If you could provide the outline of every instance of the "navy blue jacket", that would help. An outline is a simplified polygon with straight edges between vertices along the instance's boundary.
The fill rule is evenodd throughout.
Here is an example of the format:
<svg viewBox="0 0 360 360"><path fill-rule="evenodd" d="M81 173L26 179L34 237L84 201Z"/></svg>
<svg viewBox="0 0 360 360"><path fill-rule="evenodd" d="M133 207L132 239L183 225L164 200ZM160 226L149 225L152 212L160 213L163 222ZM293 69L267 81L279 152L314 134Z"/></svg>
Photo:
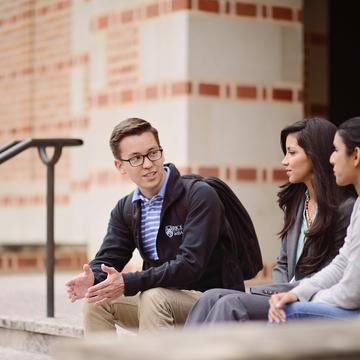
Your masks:
<svg viewBox="0 0 360 360"><path fill-rule="evenodd" d="M142 249L140 225L141 217L141 208L139 200L130 206L133 192L120 200L112 211L106 235L103 241L102 245L95 258L90 264L95 276L95 283L102 281L108 276L101 271L100 267L102 263L121 271L131 258L134 250L138 249L143 259L143 271L124 273L125 295L130 296L148 289L158 287L204 291L211 288L229 287L235 289L244 290L241 270L224 268L224 243L226 239L226 234L223 228L224 220L224 209L216 191L204 182L197 182L192 186L187 194L179 172L173 164L166 164L172 168L164 197L156 246L159 260L155 261L147 258ZM124 210L130 209L131 215Z"/></svg>

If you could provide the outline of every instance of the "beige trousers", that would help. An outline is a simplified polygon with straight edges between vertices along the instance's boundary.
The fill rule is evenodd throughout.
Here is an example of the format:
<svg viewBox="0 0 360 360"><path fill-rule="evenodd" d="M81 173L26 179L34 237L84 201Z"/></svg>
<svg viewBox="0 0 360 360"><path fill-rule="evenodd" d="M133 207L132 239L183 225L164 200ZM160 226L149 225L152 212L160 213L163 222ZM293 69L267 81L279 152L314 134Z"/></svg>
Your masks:
<svg viewBox="0 0 360 360"><path fill-rule="evenodd" d="M97 306L85 302L83 309L85 335L95 332L102 331L116 331L115 324L128 329L144 333L177 326L183 324L192 306L202 293L198 291L190 290L180 290L161 288L153 288L133 296L129 297L122 296L108 304Z"/></svg>

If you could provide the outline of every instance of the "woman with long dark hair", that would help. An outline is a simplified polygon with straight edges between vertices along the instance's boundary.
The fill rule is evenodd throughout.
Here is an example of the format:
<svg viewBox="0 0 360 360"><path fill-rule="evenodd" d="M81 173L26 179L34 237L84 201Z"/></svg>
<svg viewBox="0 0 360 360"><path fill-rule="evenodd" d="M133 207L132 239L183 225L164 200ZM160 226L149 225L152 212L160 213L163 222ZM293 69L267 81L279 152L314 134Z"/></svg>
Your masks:
<svg viewBox="0 0 360 360"><path fill-rule="evenodd" d="M280 253L273 271L273 284L263 293L269 295L276 284L288 283L288 288L294 287L301 279L311 276L329 263L336 255L343 242L354 202L354 197L336 185L331 166L328 161L333 149L332 141L336 132L336 127L328 121L317 118L313 118L306 120L300 121L283 129L280 136L282 149L285 156L282 162L287 174L289 182L279 188L278 203L284 214L284 225L279 234L282 242ZM205 292L195 304L188 317L185 325L189 326L205 323L267 319L269 307L269 297L225 289L213 289Z"/></svg>
<svg viewBox="0 0 360 360"><path fill-rule="evenodd" d="M360 315L360 285L359 281L360 273L360 200L358 196L352 212L351 219L343 247L340 250L339 254L329 265L309 279L305 279L296 287L289 292L273 295L270 299L269 321L274 322L281 322L287 319L330 318L347 318ZM339 128L334 139L334 145L335 149L330 158L337 184L341 186L354 185L359 197L360 194L360 116L344 122Z"/></svg>

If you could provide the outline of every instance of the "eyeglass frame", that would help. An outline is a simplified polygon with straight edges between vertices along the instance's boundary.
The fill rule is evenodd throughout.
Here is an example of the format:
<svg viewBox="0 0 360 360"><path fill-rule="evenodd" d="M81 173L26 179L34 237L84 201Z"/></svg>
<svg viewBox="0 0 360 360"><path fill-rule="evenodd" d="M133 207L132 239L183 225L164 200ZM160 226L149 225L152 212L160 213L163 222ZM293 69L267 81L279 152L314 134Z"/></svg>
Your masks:
<svg viewBox="0 0 360 360"><path fill-rule="evenodd" d="M160 146L159 148L155 150L156 149L151 150L146 154L142 155L144 154L135 155L132 157L128 159L119 159L120 161L124 161L129 162L129 164L133 167L138 167L143 165L146 157L149 161L154 162L158 160L162 157L163 151L163 150ZM132 159L139 156L143 157L142 158L142 162L138 165L133 165L131 162ZM153 160L149 158L149 154L152 152L156 152L158 151L160 152L160 156L156 159Z"/></svg>

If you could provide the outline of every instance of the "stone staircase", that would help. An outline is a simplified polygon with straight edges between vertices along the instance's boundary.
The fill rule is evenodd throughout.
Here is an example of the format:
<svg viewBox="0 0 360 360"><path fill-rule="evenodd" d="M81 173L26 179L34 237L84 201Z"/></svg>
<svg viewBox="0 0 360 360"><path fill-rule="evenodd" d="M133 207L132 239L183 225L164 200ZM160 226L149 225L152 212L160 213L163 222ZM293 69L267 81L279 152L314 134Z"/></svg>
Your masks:
<svg viewBox="0 0 360 360"><path fill-rule="evenodd" d="M140 359L155 360L181 360L185 359L198 360L215 360L254 359L258 360L341 359L353 360L360 359L360 318L349 321L299 322L277 326L269 326L265 323L257 322L222 325L212 328L199 328L186 331L180 330L168 331L147 336L120 336L116 340L104 334L82 340L83 334L81 312L81 301L71 304L67 299L63 283L75 274L56 273L55 278L55 318L46 318L45 313L46 306L45 295L45 274L14 274L0 275L0 360L56 360L60 359L75 360L84 359L129 360Z"/></svg>

